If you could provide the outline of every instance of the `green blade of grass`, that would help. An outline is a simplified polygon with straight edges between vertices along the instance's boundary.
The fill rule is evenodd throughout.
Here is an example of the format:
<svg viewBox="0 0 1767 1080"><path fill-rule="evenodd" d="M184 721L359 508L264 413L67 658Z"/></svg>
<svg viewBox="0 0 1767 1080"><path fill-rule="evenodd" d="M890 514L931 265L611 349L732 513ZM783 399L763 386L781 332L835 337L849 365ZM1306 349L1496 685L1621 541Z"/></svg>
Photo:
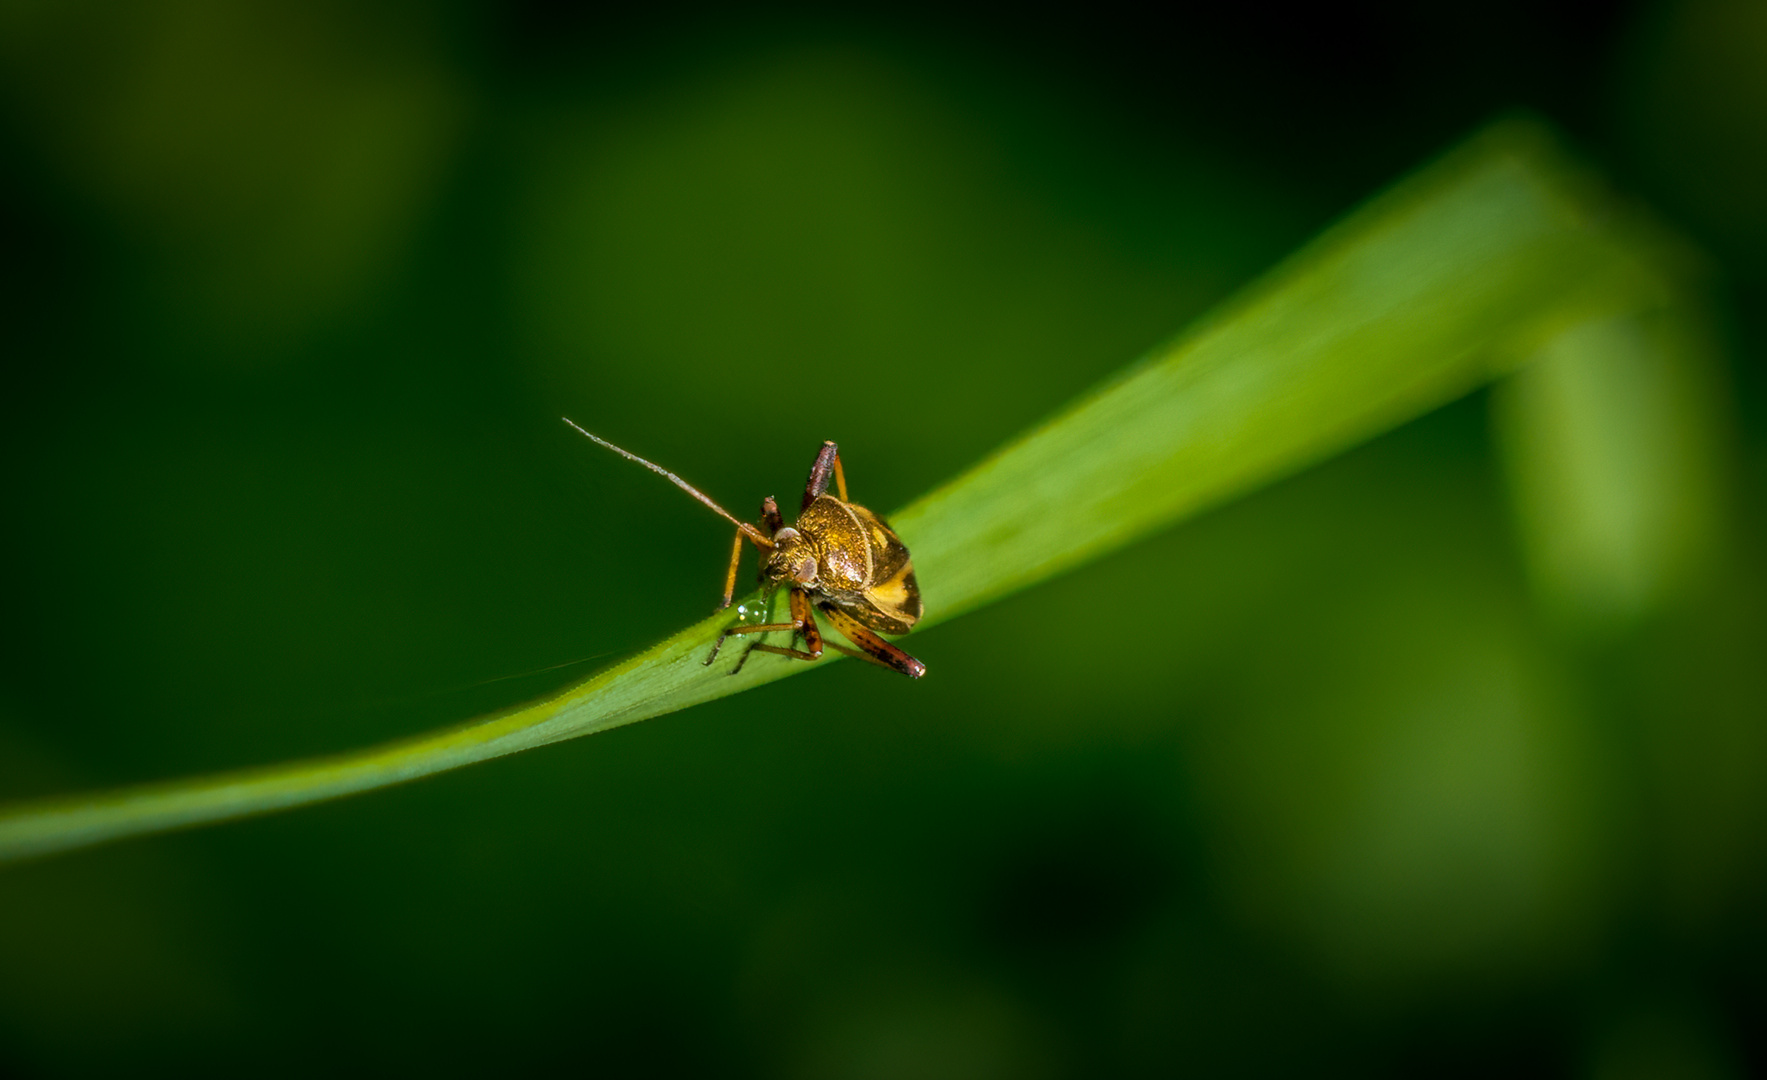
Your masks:
<svg viewBox="0 0 1767 1080"><path fill-rule="evenodd" d="M1613 640L1697 588L1724 567L1724 441L1729 432L1715 344L1693 319L1689 308L1591 321L1556 337L1528 367L1504 382L1493 399L1494 436L1509 482L1522 554L1536 594L1560 630L1590 642Z"/></svg>
<svg viewBox="0 0 1767 1080"><path fill-rule="evenodd" d="M1357 211L1201 323L1063 413L892 518L914 555L931 625L1058 573L1213 504L1241 495L1453 399L1540 351L1541 344L1583 323L1668 303L1648 250L1612 223L1605 199L1557 157L1548 135L1525 123L1493 128ZM730 614L706 618L646 652L543 702L427 736L315 760L15 806L0 813L0 859L14 859L144 833L259 813L361 791L675 711L814 667L759 654L737 677L701 663Z"/></svg>

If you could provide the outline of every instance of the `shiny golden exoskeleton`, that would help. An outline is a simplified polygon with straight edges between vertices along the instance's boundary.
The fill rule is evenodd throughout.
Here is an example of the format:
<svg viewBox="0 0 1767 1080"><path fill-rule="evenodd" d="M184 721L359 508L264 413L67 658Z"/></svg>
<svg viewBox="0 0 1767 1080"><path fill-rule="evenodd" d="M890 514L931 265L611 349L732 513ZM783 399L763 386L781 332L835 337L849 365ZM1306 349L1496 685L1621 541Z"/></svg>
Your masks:
<svg viewBox="0 0 1767 1080"><path fill-rule="evenodd" d="M733 625L723 632L704 663L713 663L727 637L791 631L791 646L771 646L758 637L731 671L740 671L749 654L756 650L812 661L822 657L824 642L813 612L819 611L856 649L829 642L831 647L918 678L925 665L878 635L907 633L922 616L922 604L908 549L883 520L869 510L848 501L845 478L835 442L824 442L807 481L798 520L785 526L774 497L765 498L759 527L740 521L678 476L584 430L565 417L565 422L593 441L660 474L737 526L721 607L730 605L744 540L762 551L761 582L769 590L784 586L790 595L790 622ZM839 497L827 492L832 478Z"/></svg>
<svg viewBox="0 0 1767 1080"><path fill-rule="evenodd" d="M791 529L782 529L774 536L776 547L765 559L762 572L767 581L795 585L816 595L819 603L844 608L869 629L892 635L906 634L922 615L921 601L910 558L905 546L883 521L867 509L825 494L816 497Z"/></svg>

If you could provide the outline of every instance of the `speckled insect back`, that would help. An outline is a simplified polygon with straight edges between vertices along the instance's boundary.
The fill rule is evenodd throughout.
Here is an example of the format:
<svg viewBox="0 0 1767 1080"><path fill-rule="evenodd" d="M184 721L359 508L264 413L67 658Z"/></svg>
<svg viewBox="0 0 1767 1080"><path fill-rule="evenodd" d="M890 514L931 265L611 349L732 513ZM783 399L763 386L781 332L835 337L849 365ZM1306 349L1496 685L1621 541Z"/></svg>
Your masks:
<svg viewBox="0 0 1767 1080"><path fill-rule="evenodd" d="M849 502L837 444L824 442L807 481L798 519L790 526L785 525L774 497L764 499L759 526L742 522L673 473L596 436L565 418L566 423L593 441L661 475L737 526L720 610L731 605L744 539L763 552L759 581L769 593L780 586L789 590L790 622L748 622L753 613L739 608L740 619L721 634L705 663L714 663L727 637L757 635L730 672L736 674L755 650L810 661L821 658L824 642L813 612L819 611L856 649L829 642L828 646L917 678L925 672L923 663L877 635L906 635L922 616L922 602L908 549L886 523L868 509ZM789 646L765 644L766 633L790 631ZM839 497L826 491L832 478Z"/></svg>

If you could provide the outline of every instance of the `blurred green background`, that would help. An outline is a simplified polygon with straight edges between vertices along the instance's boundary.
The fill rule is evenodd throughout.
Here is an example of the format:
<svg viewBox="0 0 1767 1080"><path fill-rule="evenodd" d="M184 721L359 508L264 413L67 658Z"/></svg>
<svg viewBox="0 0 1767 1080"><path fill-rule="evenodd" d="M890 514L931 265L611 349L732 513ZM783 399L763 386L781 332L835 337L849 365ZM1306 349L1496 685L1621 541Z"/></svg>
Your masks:
<svg viewBox="0 0 1767 1080"><path fill-rule="evenodd" d="M23 1075L583 1068L615 1075L986 1078L1302 1072L1731 1077L1763 1072L1767 792L1767 7L1752 2L1205 6L1149 17L1098 10L660 6L616 16L560 4L60 3L0 3L0 242L3 246L6 646L0 650L0 799L26 798L366 746L534 698L706 615L720 587L726 525L558 424L561 414L676 469L740 513L799 484L820 439L839 439L856 500L887 512L952 476L1205 311L1367 196L1504 109L1531 108L1698 246L1721 363L1696 369L1683 426L1711 488L1658 511L1706 536L1692 571L1618 597L1592 595L1553 548L1501 426L1553 389L1482 392L1266 491L912 641L930 672L919 684L849 663L637 726L313 809L49 859L0 872L0 1071Z"/></svg>

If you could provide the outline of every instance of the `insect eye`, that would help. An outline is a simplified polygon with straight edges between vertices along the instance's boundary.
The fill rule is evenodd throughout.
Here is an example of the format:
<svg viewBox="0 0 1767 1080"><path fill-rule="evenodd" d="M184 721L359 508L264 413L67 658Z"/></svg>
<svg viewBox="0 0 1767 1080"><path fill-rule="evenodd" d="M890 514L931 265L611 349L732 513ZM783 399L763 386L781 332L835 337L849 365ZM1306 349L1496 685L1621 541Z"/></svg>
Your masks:
<svg viewBox="0 0 1767 1080"><path fill-rule="evenodd" d="M800 536L799 532L794 528L787 526L779 529L774 535L773 539L779 543L785 543L798 540Z"/></svg>

